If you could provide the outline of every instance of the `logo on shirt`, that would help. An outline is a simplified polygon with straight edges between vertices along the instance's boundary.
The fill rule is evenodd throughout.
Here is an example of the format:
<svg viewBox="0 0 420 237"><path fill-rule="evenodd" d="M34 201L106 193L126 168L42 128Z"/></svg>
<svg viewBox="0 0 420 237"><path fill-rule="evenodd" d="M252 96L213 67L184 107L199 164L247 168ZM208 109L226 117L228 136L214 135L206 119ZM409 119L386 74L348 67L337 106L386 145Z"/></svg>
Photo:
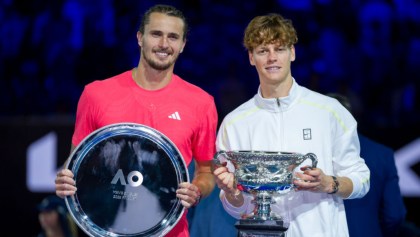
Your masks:
<svg viewBox="0 0 420 237"><path fill-rule="evenodd" d="M170 119L178 120L182 120L181 119L178 112L176 110L176 112L168 116Z"/></svg>
<svg viewBox="0 0 420 237"><path fill-rule="evenodd" d="M310 140L312 139L311 130L310 128L306 128L308 129L303 129L303 139L306 140Z"/></svg>

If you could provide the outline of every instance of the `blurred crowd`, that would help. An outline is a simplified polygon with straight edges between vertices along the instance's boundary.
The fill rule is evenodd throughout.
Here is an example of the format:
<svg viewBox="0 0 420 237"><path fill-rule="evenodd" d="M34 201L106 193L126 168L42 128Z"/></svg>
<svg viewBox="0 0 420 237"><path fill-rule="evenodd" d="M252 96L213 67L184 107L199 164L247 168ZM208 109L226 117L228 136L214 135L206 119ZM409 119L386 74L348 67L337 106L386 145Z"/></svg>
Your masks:
<svg viewBox="0 0 420 237"><path fill-rule="evenodd" d="M257 83L255 71L249 64L246 52L241 42L246 24L256 15L271 12L277 12L292 20L298 31L297 58L292 65L294 76L302 85L322 93L337 92L348 96L354 105L355 115L368 127L397 127L415 124L420 118L420 56L420 2L415 0L346 0L342 1L324 0L270 0L264 1L242 0L225 1L219 0L177 0L173 1L160 1L178 7L184 11L191 26L187 46L176 66L175 72L186 80L198 85L215 96L219 112L221 117L256 93ZM0 4L0 107L0 116L63 115L73 115L76 109L77 102L84 85L94 80L103 79L134 67L138 60L136 33L141 14L158 1L146 0L137 1L123 0L46 0L3 0Z"/></svg>

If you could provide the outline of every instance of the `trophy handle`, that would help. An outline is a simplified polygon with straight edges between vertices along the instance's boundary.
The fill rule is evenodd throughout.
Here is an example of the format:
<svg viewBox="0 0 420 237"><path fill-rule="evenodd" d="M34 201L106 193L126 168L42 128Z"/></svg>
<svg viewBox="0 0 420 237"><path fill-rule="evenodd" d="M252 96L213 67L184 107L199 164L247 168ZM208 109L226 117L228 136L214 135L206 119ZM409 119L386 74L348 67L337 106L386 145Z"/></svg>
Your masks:
<svg viewBox="0 0 420 237"><path fill-rule="evenodd" d="M220 161L218 157L221 155L226 155L226 151L219 151L214 155L213 159L213 163L218 166L222 166L225 165L221 162Z"/></svg>
<svg viewBox="0 0 420 237"><path fill-rule="evenodd" d="M226 160L222 162L219 158L221 156L228 157L227 152L223 150L221 151L219 151L214 155L212 163L213 163L212 167L212 171L213 171L217 168L222 166L226 166L228 161L226 157Z"/></svg>
<svg viewBox="0 0 420 237"><path fill-rule="evenodd" d="M237 168L238 168L235 162L233 162L231 157L230 156L228 151L222 150L221 150L214 155L212 163L212 171L219 167L227 167L229 171L230 172L234 173ZM222 156L225 158L218 158Z"/></svg>
<svg viewBox="0 0 420 237"><path fill-rule="evenodd" d="M315 168L317 167L318 159L317 161L317 156L315 154L311 153L306 153L308 154L304 155L305 160L308 159L310 159L312 162L312 166L309 168Z"/></svg>

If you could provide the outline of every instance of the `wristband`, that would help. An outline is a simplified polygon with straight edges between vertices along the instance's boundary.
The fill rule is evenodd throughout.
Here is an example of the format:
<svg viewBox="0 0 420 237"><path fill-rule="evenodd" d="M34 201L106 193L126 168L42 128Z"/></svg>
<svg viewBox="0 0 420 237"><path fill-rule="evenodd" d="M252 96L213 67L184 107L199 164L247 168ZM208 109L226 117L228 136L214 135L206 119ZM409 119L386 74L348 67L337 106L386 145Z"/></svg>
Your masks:
<svg viewBox="0 0 420 237"><path fill-rule="evenodd" d="M193 205L193 206L197 206L199 203L201 199L202 195L200 189L198 188L196 192L197 194L196 200L194 204Z"/></svg>
<svg viewBox="0 0 420 237"><path fill-rule="evenodd" d="M336 177L335 176L331 176L333 180L333 191L328 193L329 194L334 194L338 192L339 188L339 183Z"/></svg>
<svg viewBox="0 0 420 237"><path fill-rule="evenodd" d="M236 189L236 192L232 194L233 193L229 193L229 197L230 195L233 199L238 200L239 198L239 194L240 196L241 192L239 189Z"/></svg>

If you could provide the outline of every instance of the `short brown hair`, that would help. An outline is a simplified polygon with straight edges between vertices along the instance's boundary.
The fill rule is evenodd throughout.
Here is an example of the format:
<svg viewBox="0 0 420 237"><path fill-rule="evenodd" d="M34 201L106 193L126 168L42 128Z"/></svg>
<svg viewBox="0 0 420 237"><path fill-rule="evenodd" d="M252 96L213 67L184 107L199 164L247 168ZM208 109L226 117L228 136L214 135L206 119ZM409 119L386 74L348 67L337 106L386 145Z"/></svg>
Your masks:
<svg viewBox="0 0 420 237"><path fill-rule="evenodd" d="M262 44L278 43L284 46L290 47L295 44L296 44L298 40L296 31L292 24L292 21L284 18L280 15L275 13L270 14L256 17L252 19L245 30L244 38L243 43L245 47L248 51L252 51L256 47Z"/></svg>
<svg viewBox="0 0 420 237"><path fill-rule="evenodd" d="M188 33L188 26L186 18L182 12L176 8L169 5L159 4L152 7L146 11L141 20L141 22L138 31L140 31L143 35L144 33L145 25L149 24L150 19L150 15L153 13L160 13L165 14L169 16L180 18L183 21L184 25L184 29L183 40L185 41L187 33Z"/></svg>

